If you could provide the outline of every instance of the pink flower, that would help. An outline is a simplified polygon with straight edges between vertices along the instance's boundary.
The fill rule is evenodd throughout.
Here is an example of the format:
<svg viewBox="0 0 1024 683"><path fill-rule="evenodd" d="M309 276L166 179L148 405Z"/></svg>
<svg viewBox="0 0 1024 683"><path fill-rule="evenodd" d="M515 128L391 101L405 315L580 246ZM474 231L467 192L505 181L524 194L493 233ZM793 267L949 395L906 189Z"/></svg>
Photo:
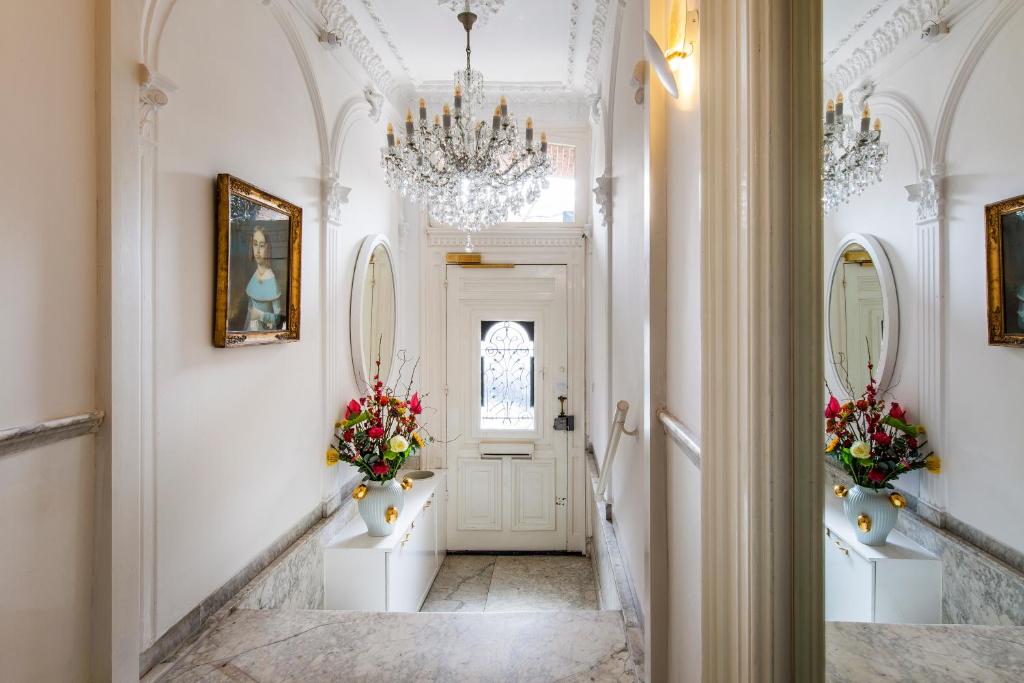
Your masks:
<svg viewBox="0 0 1024 683"><path fill-rule="evenodd" d="M414 415L418 415L422 413L422 406L417 392L410 397L409 403L409 409Z"/></svg>
<svg viewBox="0 0 1024 683"><path fill-rule="evenodd" d="M868 480L876 484L881 484L885 479L885 474L880 470L876 468L872 468L867 474Z"/></svg>
<svg viewBox="0 0 1024 683"><path fill-rule="evenodd" d="M380 427L373 427L367 431L367 435L371 438L377 439L378 438L382 438L384 435L384 429Z"/></svg>
<svg viewBox="0 0 1024 683"><path fill-rule="evenodd" d="M890 409L889 415L894 418L901 421L905 422L907 418L907 414L905 410L901 407L899 403L893 402Z"/></svg>
<svg viewBox="0 0 1024 683"><path fill-rule="evenodd" d="M378 461L371 466L371 471L376 475L381 475L386 474L389 470L388 464L383 461Z"/></svg>
<svg viewBox="0 0 1024 683"><path fill-rule="evenodd" d="M892 439L889 435L882 431L878 431L872 435L872 439L877 443L882 446L886 446L890 445Z"/></svg>
<svg viewBox="0 0 1024 683"><path fill-rule="evenodd" d="M345 418L347 420L351 418L352 416L357 415L361 412L361 406L357 401L353 399L348 403L346 407Z"/></svg>

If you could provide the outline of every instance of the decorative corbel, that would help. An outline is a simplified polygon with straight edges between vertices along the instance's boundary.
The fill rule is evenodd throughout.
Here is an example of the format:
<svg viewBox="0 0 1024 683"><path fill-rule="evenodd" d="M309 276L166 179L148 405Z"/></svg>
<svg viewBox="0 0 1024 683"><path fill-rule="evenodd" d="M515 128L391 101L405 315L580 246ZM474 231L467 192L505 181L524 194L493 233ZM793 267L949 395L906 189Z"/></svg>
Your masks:
<svg viewBox="0 0 1024 683"><path fill-rule="evenodd" d="M341 184L335 175L332 174L329 178L325 179L323 188L325 212L326 217L329 222L337 224L341 224L342 207L348 203L349 199L350 188Z"/></svg>
<svg viewBox="0 0 1024 683"><path fill-rule="evenodd" d="M613 185L613 180L612 176L606 174L597 178L593 192L601 214L603 226L607 227L611 225L612 219Z"/></svg>
<svg viewBox="0 0 1024 683"><path fill-rule="evenodd" d="M159 74L146 65L139 63L138 68L140 114L139 125L139 133L146 139L152 139L156 112L169 102L169 94L176 90L177 86L169 79Z"/></svg>
<svg viewBox="0 0 1024 683"><path fill-rule="evenodd" d="M943 207L943 195L942 176L922 172L920 183L904 186L908 194L908 200L916 204L917 208L917 223L939 220Z"/></svg>
<svg viewBox="0 0 1024 683"><path fill-rule="evenodd" d="M365 86L363 92L364 96L367 102L370 106L369 117L373 122L379 122L382 113L383 95L371 86Z"/></svg>

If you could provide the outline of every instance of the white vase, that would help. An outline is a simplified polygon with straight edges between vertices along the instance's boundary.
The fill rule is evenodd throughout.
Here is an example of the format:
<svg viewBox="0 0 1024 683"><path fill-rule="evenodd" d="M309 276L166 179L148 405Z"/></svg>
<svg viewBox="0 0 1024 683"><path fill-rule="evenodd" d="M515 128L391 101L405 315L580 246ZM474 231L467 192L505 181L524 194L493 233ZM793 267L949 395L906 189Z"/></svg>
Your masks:
<svg viewBox="0 0 1024 683"><path fill-rule="evenodd" d="M855 486L848 490L843 498L843 508L858 540L866 545L873 546L885 545L887 537L896 524L899 510L896 502L892 501L893 492L887 489L877 490ZM902 497L895 495L902 502Z"/></svg>
<svg viewBox="0 0 1024 683"><path fill-rule="evenodd" d="M368 481L361 485L366 487L365 494L357 498L358 510L367 527L369 536L382 537L390 535L393 531L404 504L404 491L397 481L391 479L384 482Z"/></svg>

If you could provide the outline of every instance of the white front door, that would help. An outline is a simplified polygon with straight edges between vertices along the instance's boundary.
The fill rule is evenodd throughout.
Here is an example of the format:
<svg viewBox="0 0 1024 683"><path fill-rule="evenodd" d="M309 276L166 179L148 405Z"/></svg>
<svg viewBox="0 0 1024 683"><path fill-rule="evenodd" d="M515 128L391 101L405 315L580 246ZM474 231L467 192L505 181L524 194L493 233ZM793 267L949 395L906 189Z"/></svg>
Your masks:
<svg viewBox="0 0 1024 683"><path fill-rule="evenodd" d="M447 272L447 465L449 470L448 547L453 550L566 550L567 542L568 431L555 430L552 426L561 409L558 397L568 395L568 374L566 265L523 265L508 269L447 267Z"/></svg>

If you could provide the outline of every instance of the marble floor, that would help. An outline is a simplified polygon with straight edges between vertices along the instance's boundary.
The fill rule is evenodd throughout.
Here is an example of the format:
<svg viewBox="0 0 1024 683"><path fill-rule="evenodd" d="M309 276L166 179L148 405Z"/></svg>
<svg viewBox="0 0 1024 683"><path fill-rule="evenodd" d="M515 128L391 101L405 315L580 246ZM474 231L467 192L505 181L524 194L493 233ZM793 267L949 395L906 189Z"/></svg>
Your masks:
<svg viewBox="0 0 1024 683"><path fill-rule="evenodd" d="M422 612L532 612L598 610L598 598L591 560L581 556L543 555L448 555L445 560L421 609Z"/></svg>
<svg viewBox="0 0 1024 683"><path fill-rule="evenodd" d="M625 641L621 613L612 611L572 611L517 613L373 613L293 610L236 610L184 652L171 669L158 680L163 683L263 681L317 683L330 681L387 683L396 682L490 682L635 683L636 679Z"/></svg>

